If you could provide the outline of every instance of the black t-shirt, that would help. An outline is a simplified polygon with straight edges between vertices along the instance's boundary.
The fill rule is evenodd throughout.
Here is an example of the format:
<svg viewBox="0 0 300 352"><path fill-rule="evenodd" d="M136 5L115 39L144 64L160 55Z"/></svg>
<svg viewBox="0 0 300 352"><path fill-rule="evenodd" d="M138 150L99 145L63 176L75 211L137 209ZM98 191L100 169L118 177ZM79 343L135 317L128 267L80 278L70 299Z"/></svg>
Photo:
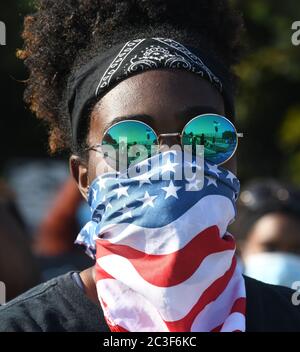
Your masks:
<svg viewBox="0 0 300 352"><path fill-rule="evenodd" d="M63 331L70 332L108 332L109 329L106 323L101 309L88 299L80 285L74 278L74 273L68 273L68 274L58 277L36 287L8 303L0 308L0 331L35 332L59 332ZM292 298L294 291L284 287L270 285L245 277L247 301L246 314L246 331L296 331L300 332L300 306L293 305Z"/></svg>

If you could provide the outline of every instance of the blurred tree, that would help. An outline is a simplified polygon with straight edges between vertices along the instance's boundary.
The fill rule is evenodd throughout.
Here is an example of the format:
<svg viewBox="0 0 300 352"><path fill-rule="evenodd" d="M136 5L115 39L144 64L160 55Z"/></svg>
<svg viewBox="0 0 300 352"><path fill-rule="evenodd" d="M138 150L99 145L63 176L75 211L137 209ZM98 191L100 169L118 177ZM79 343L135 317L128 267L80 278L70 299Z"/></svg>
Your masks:
<svg viewBox="0 0 300 352"><path fill-rule="evenodd" d="M293 46L291 40L292 32L291 27L293 22L300 19L300 1L288 0L284 2L277 0L270 1L260 0L237 0L233 2L243 12L246 24L245 42L247 43L247 56L237 68L237 73L241 78L241 82L237 107L237 113L240 130L245 131L245 136L240 145L240 175L242 179L246 179L259 176L268 176L279 177L300 185L300 64L300 47Z"/></svg>

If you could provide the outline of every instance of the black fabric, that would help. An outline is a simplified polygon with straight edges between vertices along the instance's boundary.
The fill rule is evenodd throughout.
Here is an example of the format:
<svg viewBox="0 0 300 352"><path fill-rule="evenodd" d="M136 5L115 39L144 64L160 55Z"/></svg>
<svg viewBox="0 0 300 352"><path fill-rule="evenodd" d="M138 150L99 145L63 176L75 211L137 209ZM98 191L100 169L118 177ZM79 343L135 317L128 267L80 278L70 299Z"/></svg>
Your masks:
<svg viewBox="0 0 300 352"><path fill-rule="evenodd" d="M90 301L72 277L72 272L65 275L38 286L0 308L0 332L51 332L55 331L76 332L108 332L109 328L106 324L102 311L95 304ZM296 331L300 332L300 306L294 306L291 301L294 291L284 287L270 285L245 277L247 301L246 314L246 331L253 332L288 331Z"/></svg>
<svg viewBox="0 0 300 352"><path fill-rule="evenodd" d="M4 306L0 307L0 332L98 332L96 331L106 332L110 331L105 321L102 311L92 302L88 298L72 277L72 272L49 281L34 288L8 303Z"/></svg>
<svg viewBox="0 0 300 352"><path fill-rule="evenodd" d="M266 284L256 280L246 277L245 276L246 290L246 331L251 332L277 332L281 331L288 332L300 332L300 305L297 306L292 304L292 297L295 291L285 287Z"/></svg>
<svg viewBox="0 0 300 352"><path fill-rule="evenodd" d="M71 75L68 81L68 111L72 126L73 141L74 145L82 139L81 131L84 131L81 125L86 123L85 118L92 105L101 98L104 94L118 83L128 77L147 70L164 69L179 69L189 71L199 75L210 82L217 88L224 98L226 114L230 118L234 118L234 97L232 83L228 72L224 66L198 49L183 45L173 40L164 38L148 38L144 39L137 39L118 45L114 46L105 52L100 54L78 69Z"/></svg>

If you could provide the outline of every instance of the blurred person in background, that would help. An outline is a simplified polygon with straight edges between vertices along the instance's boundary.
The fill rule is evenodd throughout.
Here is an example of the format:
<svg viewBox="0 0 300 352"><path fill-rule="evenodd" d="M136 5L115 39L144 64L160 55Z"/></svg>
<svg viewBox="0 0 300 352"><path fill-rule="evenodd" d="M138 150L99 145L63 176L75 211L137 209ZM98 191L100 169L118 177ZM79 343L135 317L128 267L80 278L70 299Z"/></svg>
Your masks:
<svg viewBox="0 0 300 352"><path fill-rule="evenodd" d="M46 281L54 277L73 270L83 270L91 265L91 259L86 256L82 247L74 245L74 241L83 222L87 222L89 207L83 199L75 182L69 176L68 163L64 160L58 160L47 158L28 158L19 160L11 160L4 169L4 176L10 188L14 190L16 205L27 228L33 252L41 270L41 280Z"/></svg>
<svg viewBox="0 0 300 352"><path fill-rule="evenodd" d="M13 193L4 182L0 180L0 280L5 284L6 290L6 300L8 301L12 299L36 285L40 282L40 273L38 264L31 250L31 245L30 236L28 235L26 226L16 206Z"/></svg>
<svg viewBox="0 0 300 352"><path fill-rule="evenodd" d="M51 204L39 225L34 236L33 245L34 252L38 259L42 274L42 279L46 281L52 278L73 270L84 270L93 264L93 261L84 253L83 248L76 245L74 243L80 229L88 220L90 216L89 207L83 199L73 178L69 178L59 187Z"/></svg>
<svg viewBox="0 0 300 352"><path fill-rule="evenodd" d="M273 179L264 179L260 180L254 180L246 185L241 193L238 204L238 215L236 221L232 226L234 232L238 234L237 238L239 245L244 266L245 274L249 276L267 283L292 287L293 283L300 280L300 191L288 185Z"/></svg>

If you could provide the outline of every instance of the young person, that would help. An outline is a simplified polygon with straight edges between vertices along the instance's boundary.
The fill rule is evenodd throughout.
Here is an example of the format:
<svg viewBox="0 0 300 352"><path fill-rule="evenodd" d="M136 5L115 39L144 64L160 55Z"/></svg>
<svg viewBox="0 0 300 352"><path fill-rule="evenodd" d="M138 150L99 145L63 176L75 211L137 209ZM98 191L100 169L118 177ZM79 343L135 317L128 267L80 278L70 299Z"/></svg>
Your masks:
<svg viewBox="0 0 300 352"><path fill-rule="evenodd" d="M70 168L82 194L89 202L93 213L91 221L84 227L77 239L96 260L94 267L81 273L70 273L35 288L0 309L0 329L6 331L251 331L300 330L299 307L292 304L293 291L286 288L271 286L242 276L236 264L234 238L225 230L235 216L235 203L239 188L234 154L238 137L235 127L234 99L235 79L231 68L239 59L243 24L240 16L223 0L152 1L39 0L36 13L25 18L24 49L19 53L31 73L24 98L38 117L48 122L50 127L50 147L53 152L66 148L71 150ZM127 137L134 145L139 143L148 147L155 145L179 145L184 142L204 145L204 185L194 192L186 192L185 188L197 188L197 180L172 180L126 178L114 167L105 154L101 154L101 145L116 146L119 137ZM184 165L173 161L171 152L166 154L170 157L163 166L154 168L154 174L174 173L175 167ZM157 160L159 154L145 157L142 163ZM207 132L204 121L214 130Z"/></svg>

